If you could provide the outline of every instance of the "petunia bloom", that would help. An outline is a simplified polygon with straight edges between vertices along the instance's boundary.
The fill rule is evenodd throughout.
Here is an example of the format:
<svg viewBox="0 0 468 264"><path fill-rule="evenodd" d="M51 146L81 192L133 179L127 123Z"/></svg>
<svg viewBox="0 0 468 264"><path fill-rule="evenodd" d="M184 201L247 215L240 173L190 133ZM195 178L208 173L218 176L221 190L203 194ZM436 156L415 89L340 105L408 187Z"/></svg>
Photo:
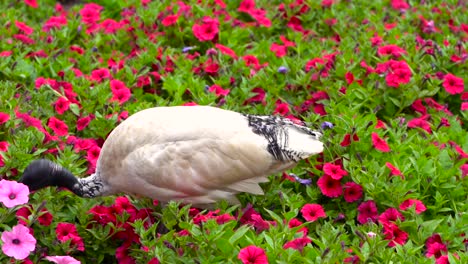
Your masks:
<svg viewBox="0 0 468 264"><path fill-rule="evenodd" d="M358 215L357 219L359 223L364 224L368 222L368 221L375 222L377 221L378 217L378 212L376 204L373 200L369 200L362 203L358 206Z"/></svg>
<svg viewBox="0 0 468 264"><path fill-rule="evenodd" d="M306 245L312 242L312 240L307 237L298 237L300 238L296 238L284 244L283 248L285 249L292 248L300 251L301 252Z"/></svg>
<svg viewBox="0 0 468 264"><path fill-rule="evenodd" d="M45 257L46 260L59 264L81 264L81 262L72 257L68 256L49 256Z"/></svg>
<svg viewBox="0 0 468 264"><path fill-rule="evenodd" d="M464 90L464 84L463 79L454 75L449 73L444 76L444 80L442 85L449 94L459 94L463 92Z"/></svg>
<svg viewBox="0 0 468 264"><path fill-rule="evenodd" d="M254 245L250 245L240 250L238 257L242 262L244 264L267 264L268 260L266 255L263 249Z"/></svg>
<svg viewBox="0 0 468 264"><path fill-rule="evenodd" d="M360 199L361 199L363 193L363 189L362 186L356 183L352 182L347 182L344 186L344 198L346 202L351 203L359 200Z"/></svg>
<svg viewBox="0 0 468 264"><path fill-rule="evenodd" d="M0 180L0 201L8 208L27 203L29 199L28 194L29 196L29 190L28 186L24 185L23 183L19 183L15 181Z"/></svg>
<svg viewBox="0 0 468 264"><path fill-rule="evenodd" d="M323 195L333 198L338 197L342 195L343 191L340 181L341 180L336 180L332 178L332 177L328 175L324 175L317 181L317 185L318 185Z"/></svg>
<svg viewBox="0 0 468 264"><path fill-rule="evenodd" d="M406 210L414 205L416 214L420 214L425 211L426 211L426 208L422 201L415 199L407 199L399 206L400 210Z"/></svg>
<svg viewBox="0 0 468 264"><path fill-rule="evenodd" d="M403 231L396 225L392 223L388 224L384 224L384 231L385 239L390 241L389 242L388 246L390 247L394 247L397 243L398 244L402 245L406 243L408 239L408 233L407 233Z"/></svg>
<svg viewBox="0 0 468 264"><path fill-rule="evenodd" d="M390 148L388 144L384 139L380 138L378 134L374 132L373 132L371 136L372 137L372 141L374 148L382 152L389 152L390 150Z"/></svg>
<svg viewBox="0 0 468 264"><path fill-rule="evenodd" d="M13 227L11 231L4 231L1 236L1 239L3 243L2 248L3 253L8 256L20 260L24 259L29 256L30 252L34 250L36 243L36 239L29 233L29 229L25 226L20 224Z"/></svg>
<svg viewBox="0 0 468 264"><path fill-rule="evenodd" d="M394 166L389 162L385 162L387 163L385 164L390 170L390 174L393 176L398 176L402 177L403 176L400 170Z"/></svg>
<svg viewBox="0 0 468 264"><path fill-rule="evenodd" d="M347 171L342 169L340 165L336 165L331 163L325 163L323 167L323 170L325 174L330 176L331 177L335 180L339 180L344 176L348 175L348 173Z"/></svg>
<svg viewBox="0 0 468 264"><path fill-rule="evenodd" d="M301 213L305 220L312 222L317 220L319 218L325 218L326 216L326 214L322 206L318 204L307 204L303 206L301 210Z"/></svg>

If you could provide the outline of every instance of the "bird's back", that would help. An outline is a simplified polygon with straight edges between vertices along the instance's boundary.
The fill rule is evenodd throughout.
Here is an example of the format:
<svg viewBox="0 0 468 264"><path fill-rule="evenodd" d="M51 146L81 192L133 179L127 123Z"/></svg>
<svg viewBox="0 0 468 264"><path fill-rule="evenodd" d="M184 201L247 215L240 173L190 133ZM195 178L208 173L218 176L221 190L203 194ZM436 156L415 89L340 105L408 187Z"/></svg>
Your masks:
<svg viewBox="0 0 468 264"><path fill-rule="evenodd" d="M291 123L280 125L277 132L274 123L283 119L268 119L259 120L254 116L243 115L235 112L207 106L160 107L144 110L131 116L116 128L109 136L102 149L96 170L103 180L120 191L139 194L162 200L180 200L197 204L210 203L220 199L232 199L232 194L241 191L261 193L258 183L264 181L269 174L289 168L298 160L322 151L322 146L317 138L313 138L306 129Z"/></svg>

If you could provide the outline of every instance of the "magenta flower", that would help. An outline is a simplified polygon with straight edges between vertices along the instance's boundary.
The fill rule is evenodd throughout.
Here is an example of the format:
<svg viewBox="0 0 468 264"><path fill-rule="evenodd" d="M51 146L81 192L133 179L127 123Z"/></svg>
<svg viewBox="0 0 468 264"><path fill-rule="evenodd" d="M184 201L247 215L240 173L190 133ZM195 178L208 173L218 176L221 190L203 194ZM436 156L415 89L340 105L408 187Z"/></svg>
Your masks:
<svg viewBox="0 0 468 264"><path fill-rule="evenodd" d="M30 252L34 250L36 243L36 239L29 233L29 229L23 225L20 224L13 227L11 231L4 231L1 236L1 239L3 243L2 248L3 253L8 256L20 260L24 259L29 256Z"/></svg>
<svg viewBox="0 0 468 264"><path fill-rule="evenodd" d="M58 264L81 264L81 262L72 257L68 256L46 256L45 259Z"/></svg>
<svg viewBox="0 0 468 264"><path fill-rule="evenodd" d="M28 194L29 196L29 189L25 184L19 183L15 181L1 180L0 183L0 201L8 208L27 203L29 199Z"/></svg>

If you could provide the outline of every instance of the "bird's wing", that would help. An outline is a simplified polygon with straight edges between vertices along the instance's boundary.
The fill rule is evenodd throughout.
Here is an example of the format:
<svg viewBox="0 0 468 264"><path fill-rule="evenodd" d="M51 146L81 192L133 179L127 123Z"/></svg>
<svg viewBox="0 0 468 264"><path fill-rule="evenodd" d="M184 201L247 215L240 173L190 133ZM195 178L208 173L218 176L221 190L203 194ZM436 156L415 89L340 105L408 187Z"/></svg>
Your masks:
<svg viewBox="0 0 468 264"><path fill-rule="evenodd" d="M229 200L235 202L233 194L240 192L247 192L255 194L262 194L263 192L258 183L267 181L266 176L276 171L279 163L268 152L265 145L254 140L241 137L236 137L229 140L206 138L147 145L141 147L131 152L122 163L122 171L128 174L127 183L111 183L114 185L119 184L118 188L129 193L136 193L163 201L176 200L197 204L212 203L221 199ZM294 165L291 161L283 165L281 169Z"/></svg>

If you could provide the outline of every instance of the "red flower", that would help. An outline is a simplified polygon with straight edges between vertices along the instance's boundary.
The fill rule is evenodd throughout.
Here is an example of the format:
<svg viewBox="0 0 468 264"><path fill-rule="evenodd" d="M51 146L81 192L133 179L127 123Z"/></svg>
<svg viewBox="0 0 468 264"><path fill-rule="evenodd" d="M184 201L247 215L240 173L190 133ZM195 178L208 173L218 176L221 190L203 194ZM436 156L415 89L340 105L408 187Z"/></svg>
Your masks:
<svg viewBox="0 0 468 264"><path fill-rule="evenodd" d="M380 138L378 134L374 132L373 132L371 136L372 137L372 141L374 148L382 152L389 152L390 150L390 148L386 141L384 139Z"/></svg>
<svg viewBox="0 0 468 264"><path fill-rule="evenodd" d="M31 7L36 8L38 7L37 0L24 0L25 4L26 4Z"/></svg>
<svg viewBox="0 0 468 264"><path fill-rule="evenodd" d="M339 180L344 176L348 175L347 171L343 170L340 165L336 165L331 163L327 163L323 165L323 170L325 174L330 176L335 180Z"/></svg>
<svg viewBox="0 0 468 264"><path fill-rule="evenodd" d="M51 29L56 28L54 29L59 29L63 26L67 25L67 20L65 16L52 16L46 21L43 27L43 29L45 32L49 32L50 30Z"/></svg>
<svg viewBox="0 0 468 264"><path fill-rule="evenodd" d="M53 217L53 216L47 209L43 208L40 212L39 215L38 219L37 219L40 224L44 226L48 226L52 223Z"/></svg>
<svg viewBox="0 0 468 264"><path fill-rule="evenodd" d="M127 242L126 242L116 249L116 251L115 255L117 259L117 262L121 264L134 264L137 262L128 254L130 253L130 249L131 243Z"/></svg>
<svg viewBox="0 0 468 264"><path fill-rule="evenodd" d="M425 205L419 200L415 199L407 199L399 206L400 210L406 210L414 205L415 207L415 211L418 215L419 214L425 211L426 209Z"/></svg>
<svg viewBox="0 0 468 264"><path fill-rule="evenodd" d="M48 127L52 129L57 136L66 136L68 133L68 126L62 121L54 117L51 117L48 122Z"/></svg>
<svg viewBox="0 0 468 264"><path fill-rule="evenodd" d="M240 12L249 13L253 10L255 9L255 1L253 0L243 0L240 4L239 8L237 10Z"/></svg>
<svg viewBox="0 0 468 264"><path fill-rule="evenodd" d="M1 112L0 113L0 125L1 125L7 122L10 118L9 114Z"/></svg>
<svg viewBox="0 0 468 264"><path fill-rule="evenodd" d="M71 240L70 246L76 247L76 249L80 251L84 251L84 243L82 238L80 237L74 224L63 222L64 223L59 223L56 228L56 232L57 238L58 240L63 242Z"/></svg>
<svg viewBox="0 0 468 264"><path fill-rule="evenodd" d="M257 88L253 88L251 92L257 94L249 98L244 101L244 105L254 103L259 103L266 104L265 99L266 93L262 88L256 87ZM1 116L0 119L1 120ZM1 125L1 122L0 123Z"/></svg>
<svg viewBox="0 0 468 264"><path fill-rule="evenodd" d="M398 218L400 221L404 221L404 217L397 209L393 208L388 208L387 210L380 215L378 219L380 223L384 224L388 224L391 222L396 222Z"/></svg>
<svg viewBox="0 0 468 264"><path fill-rule="evenodd" d="M352 182L347 182L344 186L344 197L345 201L350 203L358 200L361 199L363 190L362 186L356 183Z"/></svg>
<svg viewBox="0 0 468 264"><path fill-rule="evenodd" d="M204 17L201 25L195 23L192 27L193 34L194 34L196 38L200 41L210 41L214 39L217 35L219 31L219 23L217 19L215 19L208 17Z"/></svg>
<svg viewBox="0 0 468 264"><path fill-rule="evenodd" d="M406 2L403 0L391 0L391 4L392 8L399 11L409 9L407 8L411 8L410 7L407 2Z"/></svg>
<svg viewBox="0 0 468 264"><path fill-rule="evenodd" d="M391 172L389 173L394 176L398 176L402 177L403 176L400 170L398 169L390 163L388 162L387 161L385 165L390 169Z"/></svg>
<svg viewBox="0 0 468 264"><path fill-rule="evenodd" d="M362 203L358 206L358 214L357 219L359 223L364 224L370 221L372 222L376 222L378 218L378 212L376 204L373 200L369 200Z"/></svg>
<svg viewBox="0 0 468 264"><path fill-rule="evenodd" d="M446 255L448 251L446 245L442 243L436 242L428 245L427 246L427 251L425 255L429 258L433 256L437 259L439 259L442 255Z"/></svg>
<svg viewBox="0 0 468 264"><path fill-rule="evenodd" d="M287 46L283 45L280 45L276 43L272 43L270 47L270 50L275 53L276 56L279 57L283 57L287 55Z"/></svg>
<svg viewBox="0 0 468 264"><path fill-rule="evenodd" d="M70 101L64 97L61 97L53 104L55 108L55 110L58 114L62 114L69 109L70 103Z"/></svg>
<svg viewBox="0 0 468 264"><path fill-rule="evenodd" d="M384 231L385 239L390 241L388 245L393 248L396 244L404 245L408 239L408 235L405 231L400 230L398 226L392 223L389 224L384 224Z"/></svg>
<svg viewBox="0 0 468 264"><path fill-rule="evenodd" d="M99 69L94 70L91 72L91 76L90 79L99 83L106 79L110 78L111 77L110 72L107 68L101 68ZM111 82L111 84L113 80L114 81L113 79ZM117 79L116 81L118 81Z"/></svg>
<svg viewBox="0 0 468 264"><path fill-rule="evenodd" d="M242 262L244 264L264 264L268 263L268 260L266 255L263 249L255 246L254 245L250 245L240 250L238 257Z"/></svg>
<svg viewBox="0 0 468 264"><path fill-rule="evenodd" d="M18 223L27 226L28 224L28 222L27 221L29 216L31 215L32 211L30 204L22 207L16 211L16 217L18 221Z"/></svg>
<svg viewBox="0 0 468 264"><path fill-rule="evenodd" d="M351 138L351 134L347 133L344 137L341 143L339 144L343 147L346 147L350 145L351 143L351 139L354 141L358 141L360 140L357 134L354 133Z"/></svg>
<svg viewBox="0 0 468 264"><path fill-rule="evenodd" d="M317 186L318 185L323 195L327 196L332 198L341 196L343 192L343 190L341 184L339 180L334 180L331 176L327 175L323 175L317 182Z"/></svg>
<svg viewBox="0 0 468 264"><path fill-rule="evenodd" d="M290 220L288 224L289 228L292 228L297 227L303 224L301 221L295 218L294 218ZM306 234L307 236L308 231L309 230L305 227L303 227L296 231L299 232L303 232L304 237Z"/></svg>
<svg viewBox="0 0 468 264"><path fill-rule="evenodd" d="M237 59L237 55L236 54L233 50L223 45L219 44L215 44L215 47L221 51L221 53L229 56L235 59Z"/></svg>
<svg viewBox="0 0 468 264"><path fill-rule="evenodd" d="M321 205L317 204L307 204L303 206L301 210L302 215L305 220L311 222L315 221L319 218L325 218L326 216L326 214Z"/></svg>
<svg viewBox="0 0 468 264"><path fill-rule="evenodd" d="M464 84L463 79L458 77L454 75L449 73L444 76L443 86L448 93L451 94L459 94L463 92L464 90Z"/></svg>
<svg viewBox="0 0 468 264"><path fill-rule="evenodd" d="M129 100L131 96L131 92L128 88L124 88L126 89L112 90L112 92L113 96L110 101L116 101L120 103L118 104L122 104Z"/></svg>
<svg viewBox="0 0 468 264"><path fill-rule="evenodd" d="M17 26L24 34L29 35L33 33L34 32L33 28L30 27L26 25L26 24L19 21L15 21L16 28Z"/></svg>
<svg viewBox="0 0 468 264"><path fill-rule="evenodd" d="M460 166L461 174L463 178L467 176L468 174L468 163L464 164Z"/></svg>
<svg viewBox="0 0 468 264"><path fill-rule="evenodd" d="M289 113L290 110L289 107L288 103L284 103L280 101L279 100L276 104L276 107L273 113L275 114L279 114L283 116L284 116Z"/></svg>
<svg viewBox="0 0 468 264"><path fill-rule="evenodd" d="M102 9L102 7L96 4L91 3L93 4L85 4L83 8L81 9L79 13L80 13L82 22L88 25L93 25L97 23L100 19L100 12Z"/></svg>
<svg viewBox="0 0 468 264"><path fill-rule="evenodd" d="M87 116L85 117L79 118L76 123L76 127L78 131L81 131L85 129L89 124L91 120L91 116Z"/></svg>
<svg viewBox="0 0 468 264"><path fill-rule="evenodd" d="M406 54L406 51L396 45L390 44L392 45L388 45L379 47L377 52L379 56L387 55L391 55L395 58L397 58L401 56L402 54Z"/></svg>
<svg viewBox="0 0 468 264"><path fill-rule="evenodd" d="M113 34L117 32L121 27L121 23L118 22L112 19L105 19L100 25L101 28L104 29L104 33L109 34Z"/></svg>
<svg viewBox="0 0 468 264"><path fill-rule="evenodd" d="M216 96L227 96L229 94L230 90L228 89L224 89L220 86L215 84L215 85L210 86L208 90L212 93L215 93Z"/></svg>
<svg viewBox="0 0 468 264"><path fill-rule="evenodd" d="M34 44L35 42L35 40L30 38L25 35L21 34L16 34L12 36L14 37L12 38L16 38L15 39L20 41L25 44L29 45L30 44Z"/></svg>
<svg viewBox="0 0 468 264"><path fill-rule="evenodd" d="M385 79L388 86L397 88L401 85L399 84L405 84L409 83L410 80L412 75L411 71L408 69L397 69L387 74L386 79Z"/></svg>
<svg viewBox="0 0 468 264"><path fill-rule="evenodd" d="M283 247L285 249L292 248L300 251L301 252L302 252L304 247L308 244L312 242L312 240L307 237L300 237L295 239L294 239L286 243L285 244Z"/></svg>
<svg viewBox="0 0 468 264"><path fill-rule="evenodd" d="M415 100L412 104L411 107L413 109L417 112L422 113L420 114L425 115L427 114L427 110L425 106L422 104L422 100L420 99Z"/></svg>
<svg viewBox="0 0 468 264"><path fill-rule="evenodd" d="M178 17L179 19L179 14L174 14L176 15L169 15L165 17L162 21L162 24L166 27L170 26L177 23Z"/></svg>
<svg viewBox="0 0 468 264"><path fill-rule="evenodd" d="M407 125L410 128L421 128L430 134L432 133L432 132L430 124L426 119L429 118L429 115L425 115L418 118L415 118L409 121Z"/></svg>

